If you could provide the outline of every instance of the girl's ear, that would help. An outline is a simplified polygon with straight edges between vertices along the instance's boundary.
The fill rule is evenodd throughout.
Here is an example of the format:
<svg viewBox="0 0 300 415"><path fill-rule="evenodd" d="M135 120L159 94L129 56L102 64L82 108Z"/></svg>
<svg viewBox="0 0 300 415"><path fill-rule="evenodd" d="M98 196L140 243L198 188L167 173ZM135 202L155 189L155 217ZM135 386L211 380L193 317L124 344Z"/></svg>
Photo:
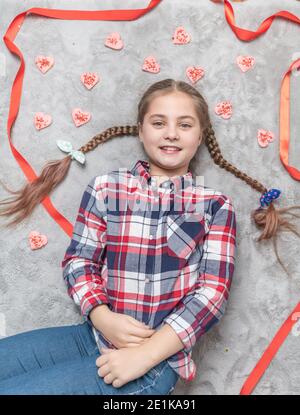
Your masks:
<svg viewBox="0 0 300 415"><path fill-rule="evenodd" d="M142 127L140 122L138 122L138 133L140 141L142 142Z"/></svg>
<svg viewBox="0 0 300 415"><path fill-rule="evenodd" d="M200 146L202 141L203 135L203 133L201 133L199 138L199 142L198 146Z"/></svg>

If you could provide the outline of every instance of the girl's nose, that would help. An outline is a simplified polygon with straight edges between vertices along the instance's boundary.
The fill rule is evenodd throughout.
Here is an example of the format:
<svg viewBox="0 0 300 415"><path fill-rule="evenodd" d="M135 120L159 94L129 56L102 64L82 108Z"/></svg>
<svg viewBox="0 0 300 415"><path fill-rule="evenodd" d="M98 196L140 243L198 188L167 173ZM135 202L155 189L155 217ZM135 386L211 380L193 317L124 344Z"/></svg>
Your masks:
<svg viewBox="0 0 300 415"><path fill-rule="evenodd" d="M178 134L177 134L176 130L170 130L168 131L168 135L167 137L174 139L178 138Z"/></svg>

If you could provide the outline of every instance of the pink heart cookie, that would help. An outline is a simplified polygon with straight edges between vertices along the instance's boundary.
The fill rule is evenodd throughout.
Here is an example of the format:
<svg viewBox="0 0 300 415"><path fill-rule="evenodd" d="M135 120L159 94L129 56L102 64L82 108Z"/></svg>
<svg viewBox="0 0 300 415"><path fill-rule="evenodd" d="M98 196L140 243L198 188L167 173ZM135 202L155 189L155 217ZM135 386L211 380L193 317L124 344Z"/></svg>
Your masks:
<svg viewBox="0 0 300 415"><path fill-rule="evenodd" d="M142 68L145 72L146 71L153 73L158 73L160 70L160 66L156 60L155 57L151 56L147 56L149 57L145 58Z"/></svg>
<svg viewBox="0 0 300 415"><path fill-rule="evenodd" d="M268 146L270 142L274 141L274 134L270 131L262 129L259 129L257 135L258 144L262 147L264 148Z"/></svg>
<svg viewBox="0 0 300 415"><path fill-rule="evenodd" d="M49 126L52 122L52 117L49 115L42 112L36 112L34 116L34 123L37 130L40 130Z"/></svg>
<svg viewBox="0 0 300 415"><path fill-rule="evenodd" d="M231 117L232 113L232 105L230 101L228 99L227 101L223 101L219 103L215 106L215 113L225 119L229 119Z"/></svg>
<svg viewBox="0 0 300 415"><path fill-rule="evenodd" d="M86 123L91 119L91 115L89 112L85 112L83 111L79 108L74 108L72 112L72 117L76 127L78 127Z"/></svg>
<svg viewBox="0 0 300 415"><path fill-rule="evenodd" d="M176 29L173 36L172 35L173 43L176 44L186 44L190 42L191 41L191 37L181 25L180 27L176 28Z"/></svg>
<svg viewBox="0 0 300 415"><path fill-rule="evenodd" d="M105 47L106 46L113 49L118 50L122 49L124 45L120 35L118 32L114 32L112 33L106 37L105 43Z"/></svg>
<svg viewBox="0 0 300 415"><path fill-rule="evenodd" d="M195 83L203 77L205 72L204 72L203 68L194 66L189 66L186 70L186 74L192 83Z"/></svg>
<svg viewBox="0 0 300 415"><path fill-rule="evenodd" d="M255 62L255 58L252 56L248 55L246 56L239 56L236 58L236 62L239 67L242 71L242 72L246 72L247 71L253 67Z"/></svg>
<svg viewBox="0 0 300 415"><path fill-rule="evenodd" d="M48 241L46 236L39 233L40 232L35 231L31 231L28 238L29 238L29 240L30 246L32 250L40 249L42 247L47 244Z"/></svg>
<svg viewBox="0 0 300 415"><path fill-rule="evenodd" d="M35 63L39 69L42 73L46 73L54 64L54 58L49 56L45 56L39 55L35 58Z"/></svg>
<svg viewBox="0 0 300 415"><path fill-rule="evenodd" d="M90 90L91 89L99 82L99 76L95 73L89 72L85 72L80 76L81 81L86 88Z"/></svg>

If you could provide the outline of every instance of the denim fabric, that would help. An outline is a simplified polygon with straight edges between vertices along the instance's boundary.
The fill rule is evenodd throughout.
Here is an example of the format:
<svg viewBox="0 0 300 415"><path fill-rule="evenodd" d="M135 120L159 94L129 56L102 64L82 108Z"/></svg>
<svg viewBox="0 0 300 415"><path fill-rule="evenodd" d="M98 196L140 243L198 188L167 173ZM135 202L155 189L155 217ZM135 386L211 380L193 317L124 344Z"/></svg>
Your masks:
<svg viewBox="0 0 300 415"><path fill-rule="evenodd" d="M0 339L0 395L117 395L169 395L173 390L179 376L170 366L165 359L141 377L130 382L118 388L104 382L103 378L98 375L98 368L95 361L100 355L91 327L88 323L84 322L79 324L38 329L21 333Z"/></svg>

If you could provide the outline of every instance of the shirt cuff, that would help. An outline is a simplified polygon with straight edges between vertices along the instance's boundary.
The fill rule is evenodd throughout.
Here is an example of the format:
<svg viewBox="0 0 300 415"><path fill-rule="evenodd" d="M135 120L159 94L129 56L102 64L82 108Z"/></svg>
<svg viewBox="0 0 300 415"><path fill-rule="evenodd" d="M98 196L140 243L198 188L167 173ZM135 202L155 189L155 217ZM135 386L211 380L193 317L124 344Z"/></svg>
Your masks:
<svg viewBox="0 0 300 415"><path fill-rule="evenodd" d="M111 309L109 302L108 296L100 289L97 289L89 291L81 298L80 306L81 310L81 313L85 321L87 321L91 326L93 325L91 320L89 316L90 312L97 306L103 304L107 304Z"/></svg>

